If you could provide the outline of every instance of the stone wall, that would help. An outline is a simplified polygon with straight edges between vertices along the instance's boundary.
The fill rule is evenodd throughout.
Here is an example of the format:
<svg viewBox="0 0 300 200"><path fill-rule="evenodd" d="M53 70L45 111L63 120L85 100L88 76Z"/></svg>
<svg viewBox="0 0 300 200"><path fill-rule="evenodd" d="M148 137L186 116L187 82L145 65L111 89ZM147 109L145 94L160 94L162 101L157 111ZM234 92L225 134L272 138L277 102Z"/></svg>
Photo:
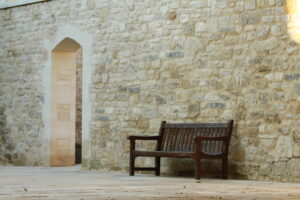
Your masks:
<svg viewBox="0 0 300 200"><path fill-rule="evenodd" d="M44 144L44 130L41 118L41 108L43 104L42 72L48 49L44 49L43 42L57 31L60 26L71 24L90 34L93 43L90 66L93 70L90 98L92 103L92 113L90 125L90 158L84 161L84 168L99 169L124 170L128 168L128 145L127 136L133 134L157 134L161 119L176 122L224 122L232 118L236 122L230 149L230 173L232 177L261 180L300 181L300 135L299 131L300 95L300 69L299 65L300 57L299 46L288 29L293 26L285 10L295 1L273 0L163 0L159 1L129 0L76 0L68 1L54 0L50 2L5 10L0 10L0 67L0 79L1 83L0 106L3 110L1 116L1 133L3 132L0 142L5 143L1 148L0 159L2 163L18 163L28 165L44 165L48 156L40 152L49 147ZM194 167L192 161L173 160L163 159L163 172L180 173L175 169L190 170ZM139 159L139 165L153 165L153 159ZM153 144L140 145L141 148L153 148ZM17 162L6 157L19 158Z"/></svg>

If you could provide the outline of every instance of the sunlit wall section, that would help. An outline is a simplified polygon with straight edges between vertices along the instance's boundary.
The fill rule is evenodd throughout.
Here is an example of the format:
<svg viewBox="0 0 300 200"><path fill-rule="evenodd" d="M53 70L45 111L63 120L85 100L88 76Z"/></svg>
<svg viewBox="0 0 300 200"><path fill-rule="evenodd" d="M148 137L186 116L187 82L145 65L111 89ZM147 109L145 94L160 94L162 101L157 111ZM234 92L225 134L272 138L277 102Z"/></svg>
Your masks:
<svg viewBox="0 0 300 200"><path fill-rule="evenodd" d="M286 3L287 4L286 7L288 19L288 30L291 37L295 42L300 43L300 0L287 0Z"/></svg>

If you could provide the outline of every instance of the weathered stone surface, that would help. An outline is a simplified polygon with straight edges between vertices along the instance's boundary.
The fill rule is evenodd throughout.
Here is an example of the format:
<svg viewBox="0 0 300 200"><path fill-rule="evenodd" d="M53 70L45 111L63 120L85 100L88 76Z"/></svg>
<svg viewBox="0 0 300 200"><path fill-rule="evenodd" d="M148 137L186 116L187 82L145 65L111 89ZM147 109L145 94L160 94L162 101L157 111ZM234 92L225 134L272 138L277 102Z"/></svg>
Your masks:
<svg viewBox="0 0 300 200"><path fill-rule="evenodd" d="M287 162L287 172L291 177L300 178L300 160L299 158L297 159L291 159L291 160Z"/></svg>
<svg viewBox="0 0 300 200"><path fill-rule="evenodd" d="M199 22L195 24L195 32L197 33L198 32L202 32L206 31L207 27L206 23L204 22Z"/></svg>
<svg viewBox="0 0 300 200"><path fill-rule="evenodd" d="M241 18L241 23L242 25L255 24L259 23L261 19L260 12L254 11L252 12L246 12L242 13Z"/></svg>
<svg viewBox="0 0 300 200"><path fill-rule="evenodd" d="M295 158L299 158L300 156L300 147L299 143L296 143L293 150L293 155Z"/></svg>
<svg viewBox="0 0 300 200"><path fill-rule="evenodd" d="M294 80L298 80L300 76L300 74L286 74L284 78L286 79L284 80L290 81Z"/></svg>
<svg viewBox="0 0 300 200"><path fill-rule="evenodd" d="M167 52L166 55L166 57L175 58L179 57L183 57L184 55L184 53L182 52Z"/></svg>
<svg viewBox="0 0 300 200"><path fill-rule="evenodd" d="M292 137L286 136L281 136L278 138L277 147L276 145L275 150L272 155L273 155L273 157L278 159L285 158L292 158L293 156L293 150L294 142Z"/></svg>

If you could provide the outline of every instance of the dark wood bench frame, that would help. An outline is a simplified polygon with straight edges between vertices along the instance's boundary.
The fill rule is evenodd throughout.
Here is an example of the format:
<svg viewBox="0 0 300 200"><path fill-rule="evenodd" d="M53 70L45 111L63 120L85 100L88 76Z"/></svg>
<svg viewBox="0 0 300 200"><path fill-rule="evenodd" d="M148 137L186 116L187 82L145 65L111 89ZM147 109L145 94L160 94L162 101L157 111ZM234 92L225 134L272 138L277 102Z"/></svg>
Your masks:
<svg viewBox="0 0 300 200"><path fill-rule="evenodd" d="M133 176L135 170L155 171L155 175L158 176L160 175L160 161L161 157L192 158L195 162L195 178L200 180L201 172L201 159L222 159L222 178L227 180L228 156L228 150L230 142L233 126L234 121L231 120L227 123L191 123L187 124L183 123L166 123L166 121L162 121L158 136L148 136L144 135L130 136L128 138L130 141L130 164L129 175ZM191 129L200 131L198 135L200 134L200 136L194 136L185 141L190 145L194 144L193 151L186 151L186 149L182 148L175 151L162 151L163 143L163 139L165 131L168 127L171 131L173 127L174 128L180 128L183 130L191 130ZM140 151L135 149L135 140L157 140L156 151ZM135 167L135 159L138 157L155 157L155 168ZM225 134L221 136L216 136L214 130L218 130L223 129ZM170 139L174 141L172 142L178 144L178 140L175 135L175 139ZM213 150L218 147L215 146L219 144L219 149L217 153ZM222 149L220 153L220 148Z"/></svg>

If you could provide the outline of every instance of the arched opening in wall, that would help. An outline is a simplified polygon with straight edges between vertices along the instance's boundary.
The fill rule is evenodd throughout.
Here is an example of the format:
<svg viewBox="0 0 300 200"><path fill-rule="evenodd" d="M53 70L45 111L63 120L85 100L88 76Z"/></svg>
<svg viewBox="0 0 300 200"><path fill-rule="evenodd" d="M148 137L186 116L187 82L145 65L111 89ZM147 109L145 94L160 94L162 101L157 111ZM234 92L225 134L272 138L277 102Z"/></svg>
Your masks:
<svg viewBox="0 0 300 200"><path fill-rule="evenodd" d="M64 38L52 51L52 66L51 93L52 93L51 106L51 166L70 166L81 163L82 129L82 48L77 42L69 38Z"/></svg>

